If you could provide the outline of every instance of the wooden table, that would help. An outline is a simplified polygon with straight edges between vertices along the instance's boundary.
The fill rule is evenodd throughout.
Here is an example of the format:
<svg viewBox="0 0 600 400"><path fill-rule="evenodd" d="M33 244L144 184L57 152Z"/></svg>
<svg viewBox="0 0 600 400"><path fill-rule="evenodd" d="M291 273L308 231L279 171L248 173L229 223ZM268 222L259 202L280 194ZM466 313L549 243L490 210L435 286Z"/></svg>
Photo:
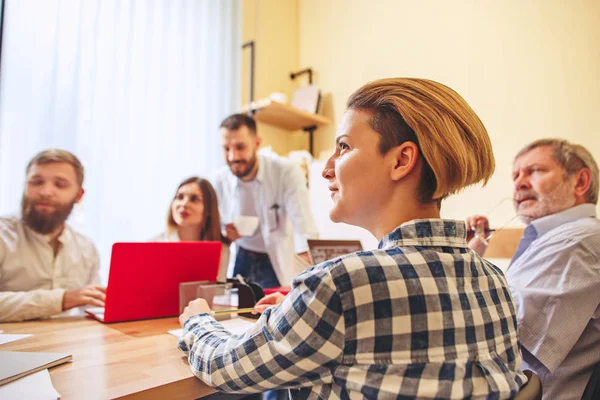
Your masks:
<svg viewBox="0 0 600 400"><path fill-rule="evenodd" d="M50 376L55 387L64 399L107 399L111 398L142 399L193 399L203 397L216 392L192 375L184 354L176 347L177 339L166 332L171 329L176 329L180 327L176 318L169 318L110 324L105 324L83 317L68 317L40 321L0 324L0 328L7 334L28 333L34 336L3 345L0 350L7 351L54 352L72 354L73 362L50 369Z"/></svg>

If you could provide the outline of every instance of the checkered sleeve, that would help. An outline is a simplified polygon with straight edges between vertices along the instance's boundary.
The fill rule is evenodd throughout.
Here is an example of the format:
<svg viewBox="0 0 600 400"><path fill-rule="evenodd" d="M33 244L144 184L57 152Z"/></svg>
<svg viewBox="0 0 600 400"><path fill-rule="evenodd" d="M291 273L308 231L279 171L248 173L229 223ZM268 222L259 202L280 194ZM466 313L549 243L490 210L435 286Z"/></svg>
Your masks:
<svg viewBox="0 0 600 400"><path fill-rule="evenodd" d="M261 392L272 388L297 387L306 387L318 384L332 384L332 368L342 360L344 341L344 323L341 300L329 272L324 269L312 268L295 278L292 290L279 306L266 310L254 326L243 335L238 337L231 334L209 315L203 314L192 317L184 324L184 333L179 342L179 348L187 354L192 371L200 379L209 385L226 392Z"/></svg>

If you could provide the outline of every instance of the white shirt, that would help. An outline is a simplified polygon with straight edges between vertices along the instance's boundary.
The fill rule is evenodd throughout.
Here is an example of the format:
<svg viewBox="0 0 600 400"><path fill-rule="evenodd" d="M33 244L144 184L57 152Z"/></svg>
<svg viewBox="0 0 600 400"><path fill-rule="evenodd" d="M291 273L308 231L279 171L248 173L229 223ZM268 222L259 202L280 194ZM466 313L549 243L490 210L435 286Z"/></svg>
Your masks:
<svg viewBox="0 0 600 400"><path fill-rule="evenodd" d="M318 232L310 206L306 180L300 167L291 161L275 156L258 155L259 163L258 173L255 180L258 184L256 203L261 233L265 244L266 251L279 281L282 286L289 286L293 278L304 270L304 265L295 261L295 253L301 253L308 250L306 239L318 237ZM226 165L217 174L215 178L215 189L218 197L221 220L224 224L231 223L239 212L240 193L239 188L240 181Z"/></svg>
<svg viewBox="0 0 600 400"><path fill-rule="evenodd" d="M239 215L259 217L259 208L258 203L256 200L259 196L260 185L257 180L247 182L239 181L239 185L238 188L240 197L239 208ZM260 222L256 230L252 235L239 238L236 243L241 247L247 250L262 253L266 253L266 248L261 231Z"/></svg>
<svg viewBox="0 0 600 400"><path fill-rule="evenodd" d="M35 232L26 226L19 217L0 217L0 322L17 321L48 317L62 312L62 302L65 291L100 282L99 273L99 256L96 248L90 239L74 231L70 226L66 225L58 240L60 244L56 257L49 241L49 237Z"/></svg>
<svg viewBox="0 0 600 400"><path fill-rule="evenodd" d="M222 243L221 255L220 260L220 264L217 279L220 282L225 282L227 278L227 273L229 258L230 249L228 245L224 243ZM178 232L175 230L170 232L166 232L155 238L150 241L154 242L179 242L181 241L179 237Z"/></svg>

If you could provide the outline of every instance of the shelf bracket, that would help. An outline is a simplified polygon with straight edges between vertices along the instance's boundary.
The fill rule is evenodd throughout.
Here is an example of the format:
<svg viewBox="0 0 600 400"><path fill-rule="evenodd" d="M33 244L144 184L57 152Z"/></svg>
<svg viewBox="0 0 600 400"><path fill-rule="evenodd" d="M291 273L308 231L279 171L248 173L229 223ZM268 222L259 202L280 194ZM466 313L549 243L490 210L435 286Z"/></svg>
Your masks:
<svg viewBox="0 0 600 400"><path fill-rule="evenodd" d="M250 49L250 70L249 75L250 73L249 92L249 103L250 107L249 108L248 115L251 116L255 113L251 106L254 99L254 87L255 53L255 41L249 41L242 44L242 50L249 47Z"/></svg>
<svg viewBox="0 0 600 400"><path fill-rule="evenodd" d="M309 151L312 156L315 157L314 150L314 132L317 128L317 126L310 126L308 127L304 127L303 130L309 134Z"/></svg>
<svg viewBox="0 0 600 400"><path fill-rule="evenodd" d="M309 84L312 84L313 82L313 72L312 68L309 67L299 71L290 73L290 77L293 81L297 76L301 75L306 74L310 75L309 76Z"/></svg>

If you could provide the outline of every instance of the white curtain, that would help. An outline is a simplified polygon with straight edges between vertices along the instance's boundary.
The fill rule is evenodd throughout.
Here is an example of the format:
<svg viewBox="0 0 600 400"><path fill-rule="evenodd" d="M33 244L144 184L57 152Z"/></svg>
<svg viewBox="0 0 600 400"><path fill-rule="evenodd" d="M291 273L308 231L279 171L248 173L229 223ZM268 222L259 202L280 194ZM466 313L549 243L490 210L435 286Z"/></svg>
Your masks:
<svg viewBox="0 0 600 400"><path fill-rule="evenodd" d="M241 0L5 0L4 31L0 71L0 215L18 212L24 180L24 170L29 159L41 149L56 147L70 150L81 159L86 169L84 200L70 218L71 225L92 238L100 250L104 283L106 281L112 243L120 241L145 241L164 231L168 206L178 183L192 175L209 176L223 162L217 135L219 122L240 105Z"/></svg>

